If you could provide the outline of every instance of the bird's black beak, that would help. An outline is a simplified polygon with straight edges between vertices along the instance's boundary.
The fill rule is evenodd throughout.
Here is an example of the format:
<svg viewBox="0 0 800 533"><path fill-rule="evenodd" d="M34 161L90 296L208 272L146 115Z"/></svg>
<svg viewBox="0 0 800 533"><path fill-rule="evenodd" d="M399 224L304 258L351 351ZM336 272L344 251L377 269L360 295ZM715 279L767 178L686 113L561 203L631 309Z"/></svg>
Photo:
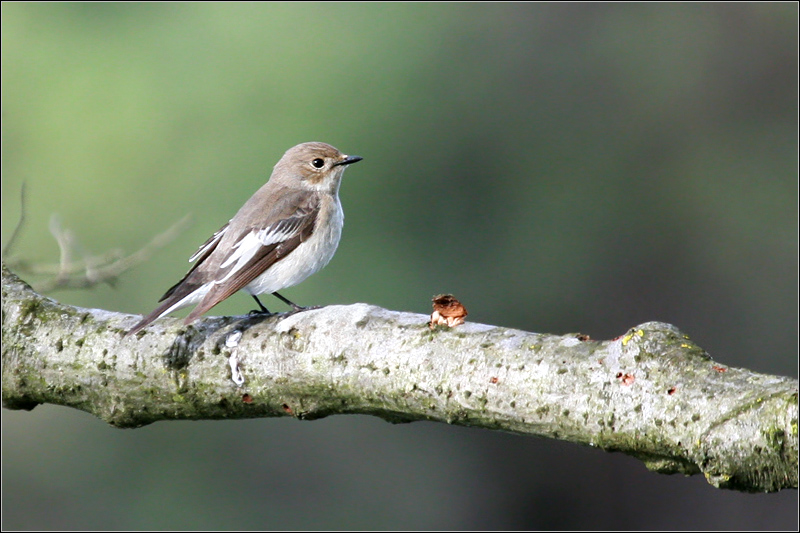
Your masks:
<svg viewBox="0 0 800 533"><path fill-rule="evenodd" d="M343 160L336 163L332 166L342 166L351 164L362 160L363 158L359 156L353 155L351 156L346 156Z"/></svg>

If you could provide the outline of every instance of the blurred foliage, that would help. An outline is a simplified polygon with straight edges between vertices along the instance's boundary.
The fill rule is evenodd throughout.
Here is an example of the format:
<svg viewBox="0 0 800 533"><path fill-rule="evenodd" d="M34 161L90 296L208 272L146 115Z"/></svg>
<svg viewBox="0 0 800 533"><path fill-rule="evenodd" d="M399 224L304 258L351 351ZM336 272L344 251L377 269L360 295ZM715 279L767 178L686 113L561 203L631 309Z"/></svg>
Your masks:
<svg viewBox="0 0 800 533"><path fill-rule="evenodd" d="M473 321L558 333L578 331L606 339L648 319L674 322L722 363L796 376L798 347L798 11L796 3L724 4L196 3L2 3L2 237L5 244L19 219L21 182L28 183L27 219L15 251L32 261L56 262L58 253L46 222L57 211L90 254L118 247L131 252L191 211L195 226L148 263L123 276L115 288L53 294L65 303L137 313L147 312L188 267L186 260L266 179L283 151L300 142L319 140L366 159L347 171L341 193L347 219L340 249L328 268L284 295L302 304L367 302L395 309L429 313L431 295L451 291L466 305ZM4 526L10 528L480 528L796 528L796 493L761 498L715 493L700 480L662 479L631 462L562 444L422 425L391 427L354 417L298 425L282 422L175 424L122 433L61 409L40 408L32 413L3 413ZM607 514L609 494L583 493L622 474L604 464L626 465L616 494L640 499L641 510ZM555 487L530 447L562 466L580 457L586 488L567 478ZM251 308L249 299L236 295L211 313L240 315ZM678 496L688 492L724 511L711 518ZM89 516L77 485L98 491ZM637 482L671 505L654 506ZM32 512L38 500L55 511L46 515ZM168 466L178 468L175 478L163 479ZM332 441L339 456L322 453ZM253 462L260 480L246 477Z"/></svg>

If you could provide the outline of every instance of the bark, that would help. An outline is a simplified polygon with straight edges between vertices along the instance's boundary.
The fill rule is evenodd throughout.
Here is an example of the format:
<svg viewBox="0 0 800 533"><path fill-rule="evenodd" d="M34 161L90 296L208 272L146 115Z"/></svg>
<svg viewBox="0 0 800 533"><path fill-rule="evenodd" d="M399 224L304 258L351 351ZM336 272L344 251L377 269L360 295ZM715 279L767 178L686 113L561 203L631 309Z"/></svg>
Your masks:
<svg viewBox="0 0 800 533"><path fill-rule="evenodd" d="M4 408L29 409L46 402L84 410L119 428L133 428L160 420L219 419L288 416L309 420L336 414L371 414L393 422L429 420L565 440L637 457L650 469L662 473L703 474L712 486L750 492L798 488L798 383L796 379L761 374L717 363L688 337L669 324L650 322L634 327L617 339L599 342L578 334L560 335L534 333L475 323L430 329L427 315L392 311L365 304L334 306L287 315L206 318L188 327L179 319L162 319L135 335L124 337L139 316L67 306L37 294L2 265L2 390Z"/></svg>

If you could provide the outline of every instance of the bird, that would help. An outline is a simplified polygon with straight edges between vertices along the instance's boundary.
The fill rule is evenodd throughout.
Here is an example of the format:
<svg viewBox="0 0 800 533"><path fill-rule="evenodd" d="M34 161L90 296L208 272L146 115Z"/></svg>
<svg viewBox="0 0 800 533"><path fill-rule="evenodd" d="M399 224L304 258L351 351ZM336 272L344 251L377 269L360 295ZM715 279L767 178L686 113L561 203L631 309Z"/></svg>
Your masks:
<svg viewBox="0 0 800 533"><path fill-rule="evenodd" d="M159 300L160 304L127 332L126 336L135 334L157 319L184 307L197 305L183 321L187 325L239 290L243 290L254 298L260 308L258 312L270 314L258 298L258 294L271 293L296 311L304 309L280 295L278 291L298 284L327 265L334 255L341 237L344 215L338 194L343 174L347 166L362 160L360 156L346 155L327 143L307 142L288 149L275 166L269 179L239 210L232 218L206 241L188 260L195 263L183 278L169 289Z"/></svg>

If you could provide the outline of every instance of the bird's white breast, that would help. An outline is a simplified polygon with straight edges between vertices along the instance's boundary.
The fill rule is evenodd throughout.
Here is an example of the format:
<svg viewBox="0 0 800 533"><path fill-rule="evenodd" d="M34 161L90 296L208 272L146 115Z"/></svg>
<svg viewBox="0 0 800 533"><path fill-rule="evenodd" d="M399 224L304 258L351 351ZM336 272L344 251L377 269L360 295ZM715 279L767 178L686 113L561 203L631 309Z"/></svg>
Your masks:
<svg viewBox="0 0 800 533"><path fill-rule="evenodd" d="M314 231L309 239L303 242L285 257L278 261L249 284L243 290L252 295L275 292L298 284L327 265L334 255L341 237L344 217L342 208L338 197L325 196Z"/></svg>

